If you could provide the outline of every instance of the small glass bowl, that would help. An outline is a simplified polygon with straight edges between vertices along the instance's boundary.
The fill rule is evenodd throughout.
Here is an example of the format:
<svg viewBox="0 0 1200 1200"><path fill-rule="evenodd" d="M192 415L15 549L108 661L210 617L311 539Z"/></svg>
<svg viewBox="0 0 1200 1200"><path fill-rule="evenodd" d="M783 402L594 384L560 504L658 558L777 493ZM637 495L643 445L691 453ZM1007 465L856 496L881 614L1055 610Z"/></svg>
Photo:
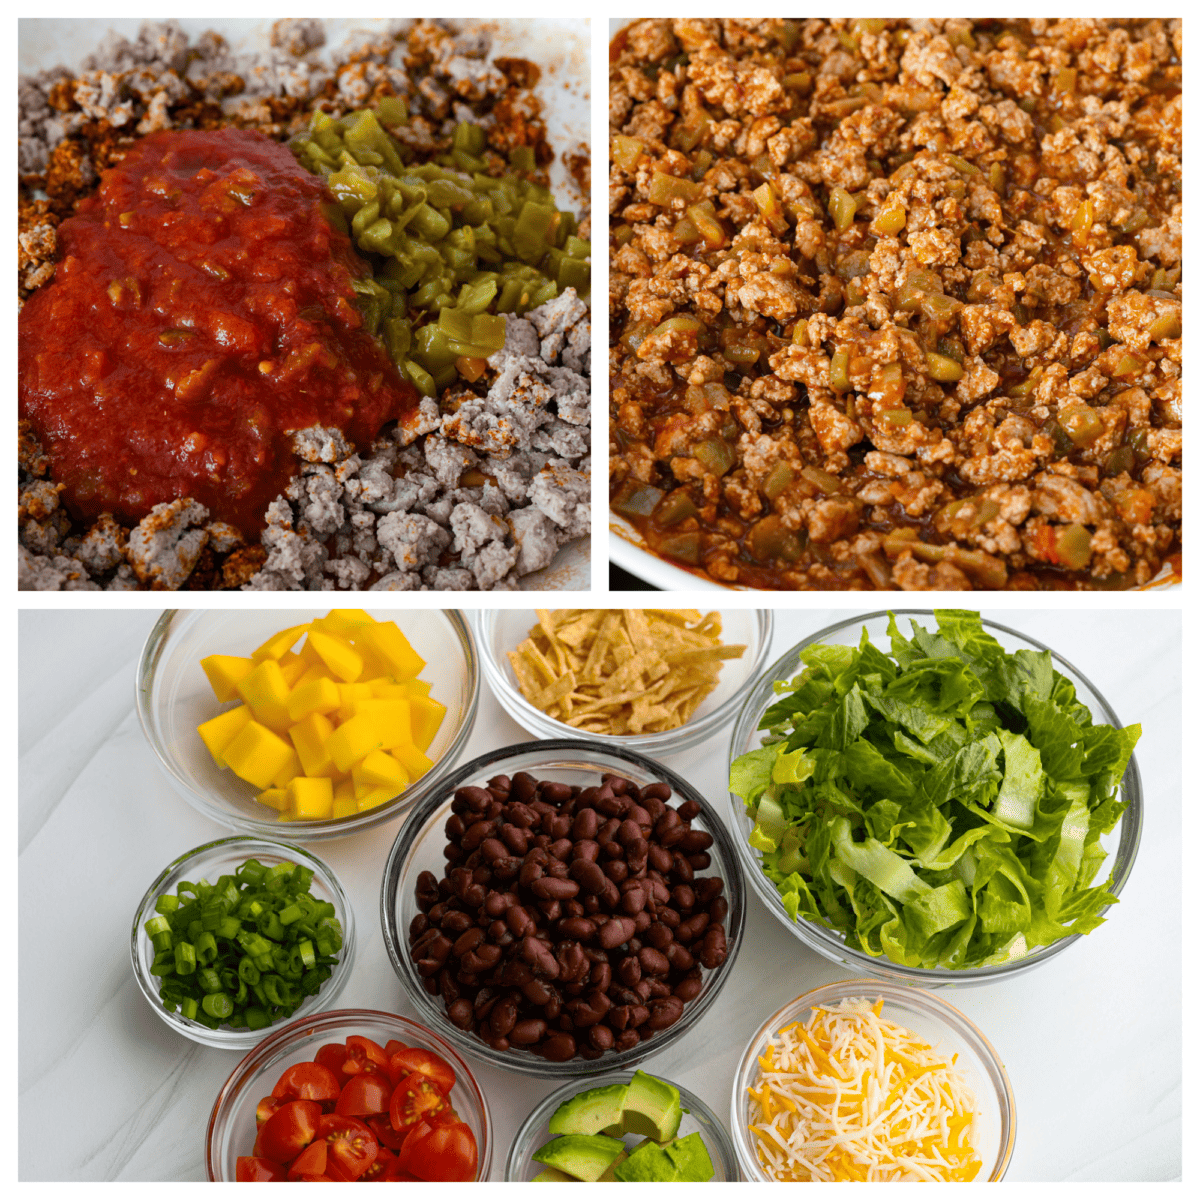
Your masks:
<svg viewBox="0 0 1200 1200"><path fill-rule="evenodd" d="M520 725L538 738L589 740L609 745L615 739L621 746L655 757L675 754L707 741L731 722L766 664L772 638L773 614L768 609L720 609L723 643L747 645L742 658L723 660L718 685L683 726L664 732L638 735L607 735L580 730L547 716L527 700L521 692L507 655L523 642L537 622L536 611L523 609L477 610L474 621L484 676L503 709Z"/></svg>
<svg viewBox="0 0 1200 1200"><path fill-rule="evenodd" d="M532 1159L532 1154L553 1137L548 1130L549 1120L560 1104L587 1089L630 1083L633 1071L618 1071L567 1084L545 1097L526 1118L516 1134L509 1151L505 1169L505 1182L529 1182L546 1168ZM701 1135L714 1167L712 1182L735 1182L739 1180L739 1166L733 1141L715 1113L697 1096L676 1083L664 1080L679 1090L683 1113L677 1136L682 1138L696 1131Z"/></svg>
<svg viewBox="0 0 1200 1200"><path fill-rule="evenodd" d="M143 925L155 914L156 898L165 893L175 894L176 885L185 880L196 881L204 877L212 884L221 874L229 874L251 857L268 867L284 861L298 862L314 872L310 890L314 898L334 904L343 933L343 945L332 974L316 995L305 998L293 1019L305 1019L331 1006L338 999L349 978L356 948L354 915L347 896L331 868L316 856L298 846L253 837L235 836L204 844L175 859L154 880L140 902L132 927L130 949L135 976L141 991L157 1016L178 1032L199 1043L221 1049L246 1050L271 1036L281 1025L257 1030L220 1028L213 1030L176 1012L168 1012L160 1000L158 978L150 974L155 952Z"/></svg>
<svg viewBox="0 0 1200 1200"><path fill-rule="evenodd" d="M462 614L453 610L367 610L379 620L395 620L427 665L421 676L431 682L431 694L448 709L429 751L435 767L392 800L348 817L306 821L279 821L276 814L254 800L258 790L228 769L218 769L195 727L231 706L218 704L199 661L210 654L248 655L274 633L324 615L329 609L243 609L167 610L155 625L142 652L137 679L137 710L146 736L173 788L194 808L227 828L268 837L306 842L342 836L373 828L412 808L424 796L435 790L462 753L475 719L480 685L475 640Z"/></svg>
<svg viewBox="0 0 1200 1200"><path fill-rule="evenodd" d="M730 1122L738 1160L745 1177L751 1181L771 1182L759 1163L754 1139L749 1130L749 1087L757 1076L759 1056L764 1053L768 1039L785 1026L806 1021L813 1007L835 1006L845 999L864 997L872 1002L883 999L882 1016L912 1031L948 1056L957 1055L956 1064L974 1095L978 1114L974 1129L974 1145L984 1166L976 1182L999 1182L1008 1170L1016 1136L1016 1113L1013 1093L1004 1065L988 1040L968 1018L937 995L921 989L888 982L859 978L828 984L805 993L770 1016L750 1039L736 1074L731 1099Z"/></svg>
<svg viewBox="0 0 1200 1200"><path fill-rule="evenodd" d="M470 1127L478 1147L477 1181L486 1181L491 1170L492 1144L491 1116L485 1096L467 1063L437 1034L406 1017L368 1009L341 1009L307 1019L299 1019L277 1029L238 1064L218 1094L208 1122L205 1155L208 1181L233 1182L236 1178L237 1157L252 1154L257 1131L255 1112L258 1102L271 1091L281 1074L292 1065L312 1060L322 1044L343 1041L351 1034L368 1037L382 1046L392 1039L439 1054L455 1069L456 1081L450 1099L461 1120Z"/></svg>
<svg viewBox="0 0 1200 1200"><path fill-rule="evenodd" d="M715 810L688 782L668 768L623 747L576 740L548 740L499 749L472 760L444 779L440 791L426 797L403 825L385 864L380 902L384 942L395 971L419 1017L464 1052L505 1070L552 1079L577 1078L633 1067L682 1038L707 1011L731 972L744 935L745 903L741 868L731 837ZM602 773L618 774L641 786L660 781L669 784L677 801L694 800L701 808L691 827L712 834L711 865L705 872L725 879L727 959L716 971L705 971L701 993L686 1005L678 1023L626 1051L610 1051L593 1060L577 1057L564 1062L550 1062L522 1049L495 1050L472 1033L461 1031L448 1020L442 1000L427 993L408 951L408 930L419 909L413 892L420 872L429 871L440 879L444 872L445 825L455 790L503 774L511 776L522 771L550 780L583 786L596 785Z"/></svg>
<svg viewBox="0 0 1200 1200"><path fill-rule="evenodd" d="M729 792L729 823L735 832L734 839L750 885L770 911L798 940L824 957L865 975L927 988L971 986L1020 975L1048 961L1086 935L1072 934L1048 946L1037 947L1022 957L997 965L967 969L911 968L882 957L876 958L847 946L842 934L803 919L792 921L778 893L761 868L759 852L748 841L754 823L748 818L741 798ZM799 652L816 643L858 645L864 626L874 645L887 648L887 611L858 615L824 628L801 641L767 669L752 690L733 728L729 754L730 762L762 744L762 732L758 728L760 717L778 698L773 686L776 680L790 681L804 669ZM1127 881L1138 850L1143 816L1141 783L1136 758L1132 757L1119 787L1128 806L1114 830L1100 839L1108 854L1104 864L1112 871L1111 894L1118 895ZM984 619L982 625L1010 653L1020 649L1051 650L1054 668L1074 684L1079 700L1091 710L1094 718L1120 728L1121 723L1107 701L1078 670L1049 647L1009 627ZM914 618L928 629L936 629L933 610L895 609L894 614L902 632L907 633L906 618Z"/></svg>

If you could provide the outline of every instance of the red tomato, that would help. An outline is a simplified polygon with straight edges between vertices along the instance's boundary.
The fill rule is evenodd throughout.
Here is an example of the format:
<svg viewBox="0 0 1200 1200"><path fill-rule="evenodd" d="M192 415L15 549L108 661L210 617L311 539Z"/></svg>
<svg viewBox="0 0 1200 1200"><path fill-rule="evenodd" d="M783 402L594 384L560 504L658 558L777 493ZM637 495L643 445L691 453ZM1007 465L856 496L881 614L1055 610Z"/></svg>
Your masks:
<svg viewBox="0 0 1200 1200"><path fill-rule="evenodd" d="M359 1182L383 1182L392 1181L397 1167L397 1160L395 1154L380 1146L376 1159L359 1178Z"/></svg>
<svg viewBox="0 0 1200 1200"><path fill-rule="evenodd" d="M395 1039L390 1039L384 1047L384 1052L389 1060L396 1053L401 1050L407 1049L406 1044Z"/></svg>
<svg viewBox="0 0 1200 1200"><path fill-rule="evenodd" d="M393 1151L398 1151L403 1144L407 1131L397 1131L392 1127L389 1114L381 1114L364 1118L365 1122L374 1133L381 1146L386 1147Z"/></svg>
<svg viewBox="0 0 1200 1200"><path fill-rule="evenodd" d="M470 1181L474 1179L478 1162L478 1152L474 1135L464 1123L433 1126L422 1120L409 1134L398 1156L399 1167L425 1181Z"/></svg>
<svg viewBox="0 0 1200 1200"><path fill-rule="evenodd" d="M303 1099L324 1102L338 1099L342 1084L331 1069L314 1061L296 1064L285 1071L273 1089L272 1096L286 1100Z"/></svg>
<svg viewBox="0 0 1200 1200"><path fill-rule="evenodd" d="M354 1075L370 1069L370 1063L381 1072L387 1074L389 1060L382 1047L369 1038L353 1034L346 1041L347 1056L342 1068L347 1075Z"/></svg>
<svg viewBox="0 0 1200 1200"><path fill-rule="evenodd" d="M341 1181L352 1181L358 1179L377 1158L379 1146L372 1131L361 1121L353 1117L336 1115L328 1115L321 1118L316 1134L328 1144L327 1174L333 1179Z"/></svg>
<svg viewBox="0 0 1200 1200"><path fill-rule="evenodd" d="M264 1097L258 1104L256 1111L256 1123L259 1128L287 1101L273 1097Z"/></svg>
<svg viewBox="0 0 1200 1200"><path fill-rule="evenodd" d="M359 1117L379 1114L388 1110L392 1089L387 1077L369 1071L352 1077L340 1094L334 1111L339 1115Z"/></svg>
<svg viewBox="0 0 1200 1200"><path fill-rule="evenodd" d="M328 1156L328 1144L319 1138L305 1148L292 1164L287 1177L292 1181L303 1178L325 1176Z"/></svg>
<svg viewBox="0 0 1200 1200"><path fill-rule="evenodd" d="M305 1100L295 1100L286 1103L273 1114L260 1129L256 1146L261 1147L261 1155L279 1163L290 1163L316 1137L318 1124L322 1117L320 1105L313 1101Z"/></svg>
<svg viewBox="0 0 1200 1200"><path fill-rule="evenodd" d="M285 1168L281 1165L261 1157L245 1156L239 1156L236 1161L236 1182L251 1182L284 1181L287 1173Z"/></svg>
<svg viewBox="0 0 1200 1200"><path fill-rule="evenodd" d="M424 1075L413 1073L399 1083L392 1094L389 1109L391 1124L396 1131L407 1131L420 1122L448 1109L449 1103L441 1089Z"/></svg>
<svg viewBox="0 0 1200 1200"><path fill-rule="evenodd" d="M334 1074L340 1085L344 1085L350 1077L342 1070L348 1053L343 1043L330 1043L320 1047L315 1056L315 1062L326 1067Z"/></svg>
<svg viewBox="0 0 1200 1200"><path fill-rule="evenodd" d="M443 1059L433 1052L419 1048L409 1048L394 1054L388 1062L388 1073L396 1084L407 1075L413 1073L418 1073L428 1076L449 1098L455 1083L455 1073L452 1067Z"/></svg>

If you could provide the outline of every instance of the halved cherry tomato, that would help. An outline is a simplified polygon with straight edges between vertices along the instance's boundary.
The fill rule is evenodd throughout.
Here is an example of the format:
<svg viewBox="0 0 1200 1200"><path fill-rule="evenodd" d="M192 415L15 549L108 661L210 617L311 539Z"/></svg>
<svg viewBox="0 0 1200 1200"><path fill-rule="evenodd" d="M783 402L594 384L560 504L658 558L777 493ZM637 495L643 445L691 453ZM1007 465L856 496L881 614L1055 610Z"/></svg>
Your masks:
<svg viewBox="0 0 1200 1200"><path fill-rule="evenodd" d="M474 1179L478 1163L478 1151L474 1136L466 1124L434 1125L422 1121L411 1130L398 1156L399 1167L426 1181L469 1181Z"/></svg>
<svg viewBox="0 0 1200 1200"><path fill-rule="evenodd" d="M256 1109L256 1123L259 1128L287 1101L272 1096L261 1099Z"/></svg>
<svg viewBox="0 0 1200 1200"><path fill-rule="evenodd" d="M365 1072L352 1077L340 1093L334 1110L338 1115L358 1117L374 1115L388 1111L389 1103L393 1090L387 1077L370 1072Z"/></svg>
<svg viewBox="0 0 1200 1200"><path fill-rule="evenodd" d="M333 1071L326 1066L314 1061L299 1063L287 1069L280 1078L272 1092L272 1096L286 1100L303 1099L323 1102L338 1099L342 1086Z"/></svg>
<svg viewBox="0 0 1200 1200"><path fill-rule="evenodd" d="M321 1118L316 1135L328 1144L328 1160L326 1172L331 1178L341 1181L352 1181L358 1179L374 1161L378 1153L378 1143L372 1131L361 1121L353 1117L334 1115L328 1115Z"/></svg>
<svg viewBox="0 0 1200 1200"><path fill-rule="evenodd" d="M405 1131L437 1113L447 1110L450 1106L445 1094L431 1079L415 1071L397 1085L391 1097L389 1108L390 1122L396 1131Z"/></svg>
<svg viewBox="0 0 1200 1200"><path fill-rule="evenodd" d="M455 1073L452 1067L438 1055L430 1051L415 1047L403 1050L391 1056L388 1065L388 1072L394 1083L398 1083L410 1073L420 1073L427 1076L449 1097L455 1084Z"/></svg>
<svg viewBox="0 0 1200 1200"><path fill-rule="evenodd" d="M347 1075L359 1074L371 1068L367 1065L372 1063L375 1068L386 1075L388 1069L389 1059L382 1047L369 1038L357 1035L348 1036L346 1044L347 1056L342 1068Z"/></svg>
<svg viewBox="0 0 1200 1200"><path fill-rule="evenodd" d="M395 1053L408 1048L406 1044L395 1039L390 1039L384 1047L384 1052L389 1060Z"/></svg>
<svg viewBox="0 0 1200 1200"><path fill-rule="evenodd" d="M260 1148L261 1155L278 1163L291 1163L317 1134L318 1124L323 1118L320 1105L313 1101L305 1100L295 1100L286 1103L267 1120L259 1131L256 1147Z"/></svg>
<svg viewBox="0 0 1200 1200"><path fill-rule="evenodd" d="M389 1113L383 1113L373 1116L368 1116L362 1119L374 1133L381 1146L386 1147L392 1151L399 1151L408 1131L397 1131L392 1127Z"/></svg>
<svg viewBox="0 0 1200 1200"><path fill-rule="evenodd" d="M347 1056L346 1046L342 1043L330 1043L320 1047L315 1055L315 1062L326 1067L334 1074L340 1085L344 1086L350 1077L343 1069L343 1065Z"/></svg>
<svg viewBox="0 0 1200 1200"><path fill-rule="evenodd" d="M253 1182L282 1181L286 1180L287 1172L285 1167L262 1157L240 1156L236 1159L235 1177L237 1182Z"/></svg>
<svg viewBox="0 0 1200 1200"><path fill-rule="evenodd" d="M359 1182L380 1182L391 1181L391 1176L398 1167L396 1155L389 1150L380 1146L376 1159L359 1178Z"/></svg>
<svg viewBox="0 0 1200 1200"><path fill-rule="evenodd" d="M292 1164L287 1177L292 1181L305 1177L323 1176L326 1172L328 1156L328 1144L323 1140L318 1138L302 1151Z"/></svg>

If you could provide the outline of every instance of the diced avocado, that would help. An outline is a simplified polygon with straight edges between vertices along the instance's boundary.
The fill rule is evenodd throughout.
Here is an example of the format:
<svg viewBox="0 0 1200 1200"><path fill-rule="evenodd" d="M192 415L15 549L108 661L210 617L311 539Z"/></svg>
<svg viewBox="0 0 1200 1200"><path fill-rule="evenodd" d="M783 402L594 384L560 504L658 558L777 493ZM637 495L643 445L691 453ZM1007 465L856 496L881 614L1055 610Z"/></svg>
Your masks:
<svg viewBox="0 0 1200 1200"><path fill-rule="evenodd" d="M622 1182L671 1182L677 1180L678 1176L675 1164L662 1147L652 1141L646 1141L634 1150L625 1161L617 1166L614 1173L615 1179Z"/></svg>
<svg viewBox="0 0 1200 1200"><path fill-rule="evenodd" d="M549 1122L548 1132L555 1135L575 1134L588 1135L606 1132L611 1128L622 1132L621 1120L629 1085L617 1084L585 1091L562 1103L555 1111Z"/></svg>
<svg viewBox="0 0 1200 1200"><path fill-rule="evenodd" d="M671 1085L639 1070L628 1086L622 1121L624 1132L650 1137L659 1142L667 1142L677 1134L682 1115L679 1091Z"/></svg>
<svg viewBox="0 0 1200 1200"><path fill-rule="evenodd" d="M706 1147L699 1133L693 1132L685 1137L674 1140L663 1147L664 1151L674 1164L677 1172L676 1179L683 1182L706 1182L711 1180L715 1171Z"/></svg>
<svg viewBox="0 0 1200 1200"><path fill-rule="evenodd" d="M532 1182L579 1182L576 1178L554 1167L548 1167L532 1179Z"/></svg>
<svg viewBox="0 0 1200 1200"><path fill-rule="evenodd" d="M624 1142L600 1135L565 1135L556 1138L539 1148L532 1156L534 1160L564 1172L577 1180L588 1182L597 1181L620 1154L625 1152Z"/></svg>
<svg viewBox="0 0 1200 1200"><path fill-rule="evenodd" d="M613 1161L605 1172L599 1177L598 1182L612 1182L617 1180L616 1171L620 1164L626 1161L628 1157L627 1153L623 1151Z"/></svg>

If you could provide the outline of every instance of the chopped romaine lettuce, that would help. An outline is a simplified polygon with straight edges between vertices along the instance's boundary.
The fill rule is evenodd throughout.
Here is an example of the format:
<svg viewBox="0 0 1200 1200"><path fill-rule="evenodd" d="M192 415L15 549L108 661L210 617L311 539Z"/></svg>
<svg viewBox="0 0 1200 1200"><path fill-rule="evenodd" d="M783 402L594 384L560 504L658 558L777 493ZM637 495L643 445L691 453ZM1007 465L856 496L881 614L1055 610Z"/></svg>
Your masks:
<svg viewBox="0 0 1200 1200"><path fill-rule="evenodd" d="M1116 793L1141 729L1096 725L1069 680L1054 670L1049 652L1006 651L985 629L976 611L936 611L936 634L913 623L910 639L889 618L890 655L870 643L865 628L859 646L813 645L800 654L806 668L795 680L774 685L779 698L762 716L768 743L732 763L729 784L756 823L749 837L791 918L814 921L844 934L850 947L912 967L972 968L1009 961L1068 935L1090 932L1116 898L1096 878L1106 856L1099 837L1112 830L1126 807Z"/></svg>

